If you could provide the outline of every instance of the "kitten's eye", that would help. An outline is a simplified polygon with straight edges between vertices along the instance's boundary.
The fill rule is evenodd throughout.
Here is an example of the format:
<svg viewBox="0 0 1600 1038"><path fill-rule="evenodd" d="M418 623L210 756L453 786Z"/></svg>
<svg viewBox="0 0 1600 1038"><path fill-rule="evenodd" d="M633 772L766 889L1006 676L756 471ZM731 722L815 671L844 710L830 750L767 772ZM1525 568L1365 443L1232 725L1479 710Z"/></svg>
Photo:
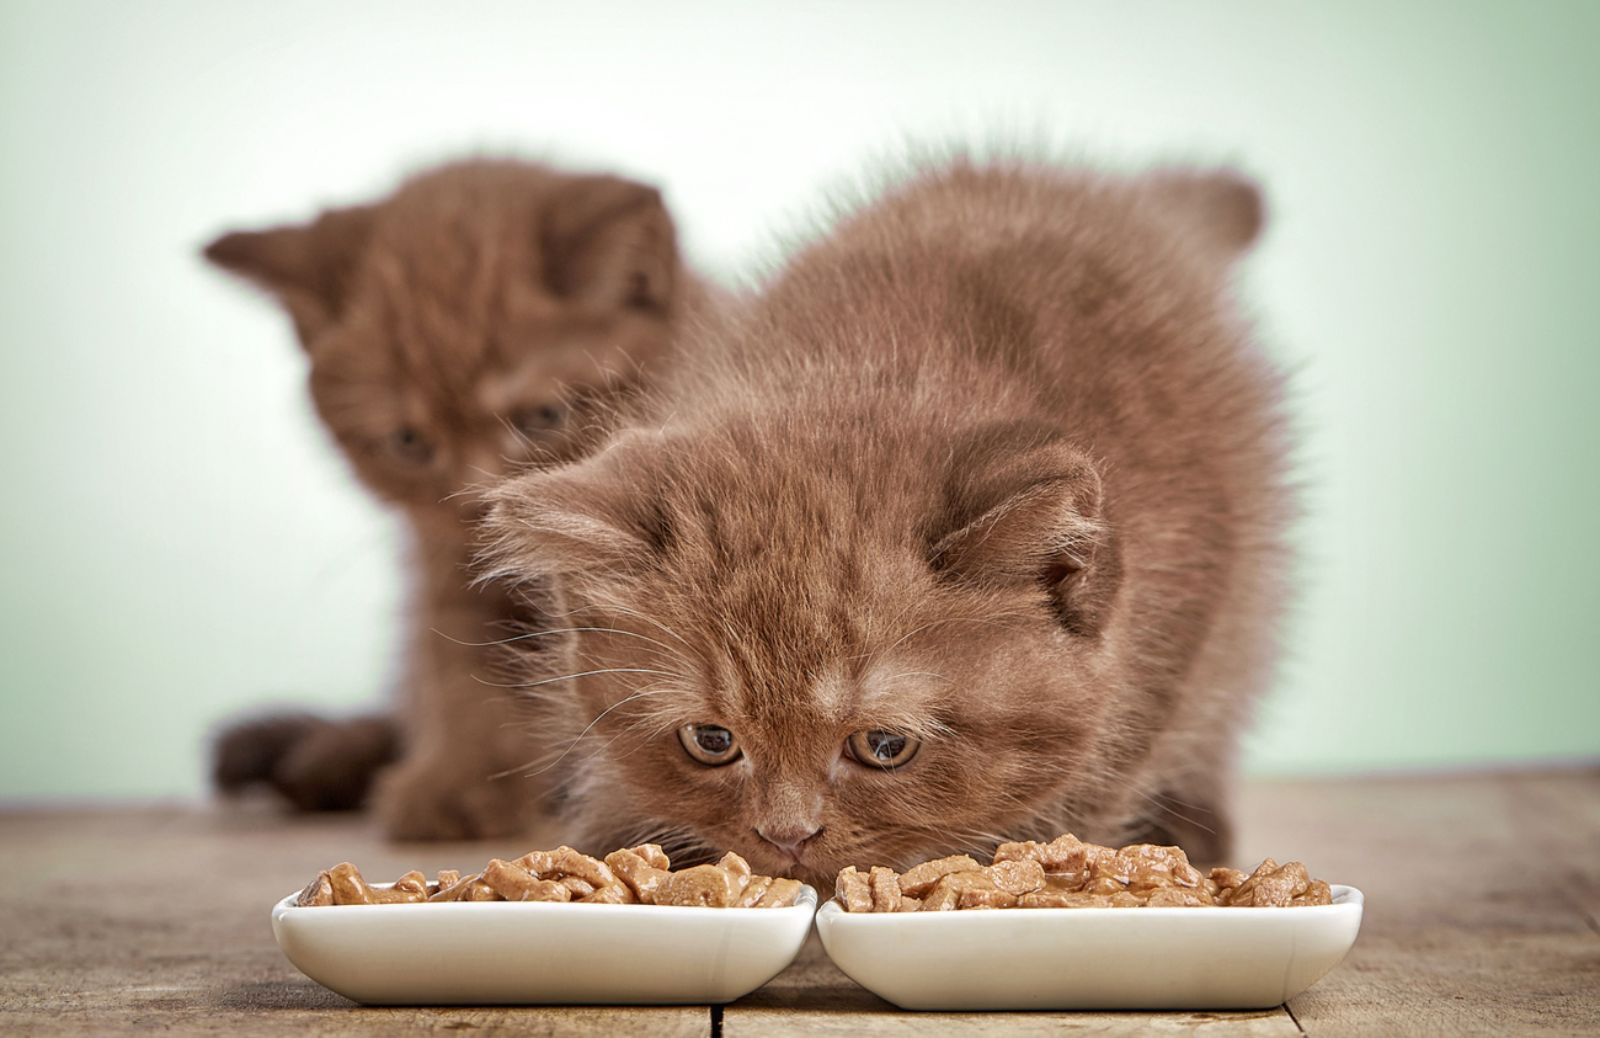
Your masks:
<svg viewBox="0 0 1600 1038"><path fill-rule="evenodd" d="M851 756L859 762L872 767L891 769L904 765L914 757L920 746L919 740L911 735L883 730L868 730L852 734L846 743Z"/></svg>
<svg viewBox="0 0 1600 1038"><path fill-rule="evenodd" d="M412 426L402 426L391 435L389 445L392 452L398 458L409 463L424 464L430 461L433 455L433 448L425 436Z"/></svg>
<svg viewBox="0 0 1600 1038"><path fill-rule="evenodd" d="M678 734L685 749L694 760L709 766L719 766L734 762L742 753L732 732L722 726L707 724L689 724L680 728Z"/></svg>
<svg viewBox="0 0 1600 1038"><path fill-rule="evenodd" d="M513 414L513 421L519 431L531 435L547 433L565 425L569 413L565 406L555 403L544 404L520 408Z"/></svg>
<svg viewBox="0 0 1600 1038"><path fill-rule="evenodd" d="M656 308L657 304L652 288L651 279L645 271L635 271L628 279L628 290L624 300L624 306L631 309L650 310Z"/></svg>

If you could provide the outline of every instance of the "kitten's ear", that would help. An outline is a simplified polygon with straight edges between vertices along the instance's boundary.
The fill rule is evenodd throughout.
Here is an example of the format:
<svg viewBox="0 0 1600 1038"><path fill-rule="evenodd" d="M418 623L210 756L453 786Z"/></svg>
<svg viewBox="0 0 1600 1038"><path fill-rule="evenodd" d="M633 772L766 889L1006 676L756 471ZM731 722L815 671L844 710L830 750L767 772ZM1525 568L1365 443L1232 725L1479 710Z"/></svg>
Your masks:
<svg viewBox="0 0 1600 1038"><path fill-rule="evenodd" d="M317 335L340 317L347 302L353 277L368 244L374 207L360 206L329 210L309 224L227 233L208 244L202 252L208 261L273 293L290 313L302 345L309 347Z"/></svg>
<svg viewBox="0 0 1600 1038"><path fill-rule="evenodd" d="M645 462L657 435L631 431L591 458L554 469L532 472L506 481L487 493L490 508L481 526L481 560L488 579L516 583L545 576L574 578L615 576L646 563L660 552L670 534L650 486Z"/></svg>
<svg viewBox="0 0 1600 1038"><path fill-rule="evenodd" d="M1225 170L1169 170L1152 174L1145 180L1145 188L1156 201L1168 209L1205 247L1225 260L1231 260L1247 251L1259 237L1265 223L1265 205L1259 187L1237 171Z"/></svg>
<svg viewBox="0 0 1600 1038"><path fill-rule="evenodd" d="M674 294L678 260L674 226L656 189L616 177L590 176L574 178L550 201L542 229L542 251L546 284L559 295L602 311L623 308L665 310Z"/></svg>
<svg viewBox="0 0 1600 1038"><path fill-rule="evenodd" d="M944 519L945 532L932 542L929 560L939 574L977 584L1016 586L1041 585L1046 589L1065 628L1079 635L1096 635L1106 619L1120 573L1114 541L1102 515L1103 486L1094 465L1082 451L1056 441L1011 447L981 440L964 456L957 456L955 471L965 473L949 490Z"/></svg>

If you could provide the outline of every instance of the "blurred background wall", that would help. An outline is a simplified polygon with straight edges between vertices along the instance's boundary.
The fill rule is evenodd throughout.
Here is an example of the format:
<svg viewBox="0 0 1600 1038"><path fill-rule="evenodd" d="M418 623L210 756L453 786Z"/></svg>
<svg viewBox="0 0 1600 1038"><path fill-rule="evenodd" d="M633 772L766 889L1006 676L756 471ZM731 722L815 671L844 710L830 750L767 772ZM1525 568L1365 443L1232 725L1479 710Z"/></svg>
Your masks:
<svg viewBox="0 0 1600 1038"><path fill-rule="evenodd" d="M1305 590L1282 681L1250 742L1250 769L1270 773L1428 767L1600 755L1600 687L1592 660L1600 601L1595 394L1600 387L1599 4L1171 3L504 4L85 2L0 3L0 783L0 798L198 795L203 789L203 735L218 718L278 697L344 708L377 701L393 675L400 602L395 525L356 489L313 421L288 323L269 304L200 266L196 247L227 226L309 216L321 204L365 199L421 165L470 152L511 153L627 172L663 186L693 263L730 283L769 255L772 234L799 227L818 190L905 141L989 138L1054 141L1122 165L1161 157L1236 161L1266 185L1273 220L1244 285L1265 337L1296 370L1312 516L1303 526Z"/></svg>

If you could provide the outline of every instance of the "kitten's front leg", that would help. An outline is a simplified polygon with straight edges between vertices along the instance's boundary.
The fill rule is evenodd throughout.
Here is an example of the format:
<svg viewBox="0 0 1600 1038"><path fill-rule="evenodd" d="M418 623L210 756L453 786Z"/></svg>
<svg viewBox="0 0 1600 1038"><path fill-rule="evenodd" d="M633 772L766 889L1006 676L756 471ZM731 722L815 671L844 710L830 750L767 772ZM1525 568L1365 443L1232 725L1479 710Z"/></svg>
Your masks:
<svg viewBox="0 0 1600 1038"><path fill-rule="evenodd" d="M393 840L461 840L484 839L516 835L528 828L531 799L517 789L514 777L496 777L480 774L481 769L461 766L448 752L409 757L380 776L376 800L378 814L387 835Z"/></svg>
<svg viewBox="0 0 1600 1038"><path fill-rule="evenodd" d="M489 591L479 594L451 589L448 602L430 601L419 612L408 708L401 715L407 743L404 758L379 779L375 809L388 835L395 840L442 840L505 837L524 831L537 813L539 793L525 773L536 751L528 738L527 721L513 690L498 687L496 647L482 645L507 633L495 623L506 615L503 602Z"/></svg>

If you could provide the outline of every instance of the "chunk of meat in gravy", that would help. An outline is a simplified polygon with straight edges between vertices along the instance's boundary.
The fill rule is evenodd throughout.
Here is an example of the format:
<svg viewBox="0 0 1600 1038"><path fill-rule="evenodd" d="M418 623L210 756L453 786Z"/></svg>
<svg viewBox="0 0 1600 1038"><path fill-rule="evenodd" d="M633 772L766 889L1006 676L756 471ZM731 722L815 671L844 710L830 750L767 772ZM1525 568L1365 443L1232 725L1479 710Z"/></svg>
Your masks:
<svg viewBox="0 0 1600 1038"><path fill-rule="evenodd" d="M499 859L492 859L485 868L480 879L502 900L524 902L529 901L564 902L574 899L572 890L558 880L540 878L519 865Z"/></svg>
<svg viewBox="0 0 1600 1038"><path fill-rule="evenodd" d="M634 849L615 850L604 859L607 866L632 892L640 903L653 904L656 890L670 876L670 872L653 864Z"/></svg>
<svg viewBox="0 0 1600 1038"><path fill-rule="evenodd" d="M737 905L744 885L740 877L717 865L702 865L674 872L655 891L655 904L703 907L726 907Z"/></svg>
<svg viewBox="0 0 1600 1038"><path fill-rule="evenodd" d="M836 896L848 912L869 912L873 910L873 900L871 887L868 877L859 872L854 866L847 866L836 876Z"/></svg>
<svg viewBox="0 0 1600 1038"><path fill-rule="evenodd" d="M902 893L915 897L924 897L944 876L956 873L977 870L981 866L969 855L957 855L925 862L909 869L900 877L899 885Z"/></svg>
<svg viewBox="0 0 1600 1038"><path fill-rule="evenodd" d="M1189 863L1182 849L1149 844L1138 844L1119 849L1114 855L1103 857L1091 864L1092 875L1096 878L1110 878L1130 888L1142 890L1174 885L1189 888L1201 887L1203 876Z"/></svg>
<svg viewBox="0 0 1600 1038"><path fill-rule="evenodd" d="M1039 862L1048 874L1087 879L1095 866L1115 855L1115 850L1097 845L1085 843L1071 834L1064 834L1047 843L1027 842L1001 844L994 856L995 863L1011 860L1034 860Z"/></svg>
<svg viewBox="0 0 1600 1038"><path fill-rule="evenodd" d="M746 885L740 896L737 907L755 907L767 891L772 882L772 878L763 876L753 876Z"/></svg>
<svg viewBox="0 0 1600 1038"><path fill-rule="evenodd" d="M804 887L800 881L790 878L776 877L770 879L765 892L753 907L764 908L786 907L794 905L798 901Z"/></svg>
<svg viewBox="0 0 1600 1038"><path fill-rule="evenodd" d="M1290 862L1280 866L1272 858L1263 861L1256 871L1231 892L1226 903L1234 907L1287 907L1312 904L1331 904L1331 892L1324 882L1311 880L1305 866L1299 862Z"/></svg>
<svg viewBox="0 0 1600 1038"><path fill-rule="evenodd" d="M1039 862L1031 860L1018 860L1016 861L998 861L986 870L996 888L1012 895L1021 895L1040 889L1045 883L1045 869Z"/></svg>
<svg viewBox="0 0 1600 1038"><path fill-rule="evenodd" d="M880 866L875 866L870 869L869 882L871 890L873 911L882 912L893 912L898 910L903 896L898 875L891 869Z"/></svg>

